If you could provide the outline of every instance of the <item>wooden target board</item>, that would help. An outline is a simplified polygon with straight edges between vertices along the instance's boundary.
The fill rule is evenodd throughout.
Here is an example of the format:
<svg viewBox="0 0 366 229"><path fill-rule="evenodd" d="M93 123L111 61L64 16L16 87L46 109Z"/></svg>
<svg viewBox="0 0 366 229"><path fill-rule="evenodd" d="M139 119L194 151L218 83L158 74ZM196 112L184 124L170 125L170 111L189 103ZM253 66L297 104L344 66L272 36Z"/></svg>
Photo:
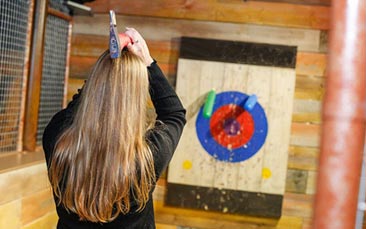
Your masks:
<svg viewBox="0 0 366 229"><path fill-rule="evenodd" d="M295 79L296 47L183 37L181 41L181 48L178 66L176 90L187 110L187 124L168 171L167 200L168 205L190 208L209 210L277 218L281 216L282 203L285 186L289 142ZM201 113L208 93L211 89L216 89L216 97L211 117L205 118ZM245 109L245 103L251 95L256 95L258 101L252 109Z"/></svg>

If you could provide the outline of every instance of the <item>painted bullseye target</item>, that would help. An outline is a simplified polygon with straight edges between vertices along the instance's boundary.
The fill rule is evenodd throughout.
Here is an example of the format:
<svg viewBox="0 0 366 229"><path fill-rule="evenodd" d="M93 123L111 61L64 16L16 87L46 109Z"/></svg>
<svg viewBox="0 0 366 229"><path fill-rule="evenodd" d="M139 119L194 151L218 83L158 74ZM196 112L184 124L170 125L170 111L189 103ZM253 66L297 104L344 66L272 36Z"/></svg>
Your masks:
<svg viewBox="0 0 366 229"><path fill-rule="evenodd" d="M258 103L250 110L245 110L244 105L249 96L243 93L234 91L228 91L216 95L216 99L214 104L212 116L208 119L203 116L203 106L199 112L196 121L196 132L199 140L203 148L212 156L216 159L221 161L238 162L246 160L253 156L264 144L267 134L268 127L266 115L260 104Z"/></svg>
<svg viewBox="0 0 366 229"><path fill-rule="evenodd" d="M250 114L241 107L234 104L225 105L217 109L210 119L210 128L212 137L216 140L216 142L225 147L233 149L237 148L245 144L249 141L252 136L254 132L254 123L252 118Z"/></svg>

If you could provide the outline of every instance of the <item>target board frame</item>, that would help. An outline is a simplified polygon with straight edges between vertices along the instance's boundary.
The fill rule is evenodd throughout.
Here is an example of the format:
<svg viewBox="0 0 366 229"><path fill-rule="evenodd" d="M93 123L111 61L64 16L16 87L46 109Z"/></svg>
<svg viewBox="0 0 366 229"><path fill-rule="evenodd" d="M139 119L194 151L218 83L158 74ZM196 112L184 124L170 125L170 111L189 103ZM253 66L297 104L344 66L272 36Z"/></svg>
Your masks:
<svg viewBox="0 0 366 229"><path fill-rule="evenodd" d="M285 188L285 184L295 79L296 47L198 38L182 37L179 57L176 90L187 110L187 124L168 169L166 204L173 206L248 215L276 218L281 217L283 195ZM214 88L216 89L217 95L211 118L205 119L202 115L203 106L208 92ZM252 111L245 110L243 103L249 96L255 94L259 99ZM225 116L225 112L229 112L232 116ZM235 111L229 111L233 106Z"/></svg>

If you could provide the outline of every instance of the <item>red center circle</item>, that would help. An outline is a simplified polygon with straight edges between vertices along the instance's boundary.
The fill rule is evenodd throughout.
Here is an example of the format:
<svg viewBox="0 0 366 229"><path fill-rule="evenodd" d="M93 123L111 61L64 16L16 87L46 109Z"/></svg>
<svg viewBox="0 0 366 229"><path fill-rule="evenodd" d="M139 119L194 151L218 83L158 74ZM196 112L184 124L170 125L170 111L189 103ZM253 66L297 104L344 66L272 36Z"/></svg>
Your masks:
<svg viewBox="0 0 366 229"><path fill-rule="evenodd" d="M254 122L251 114L238 105L232 104L228 104L230 105L225 105L217 109L212 116L210 120L210 130L213 137L219 144L229 149L234 149L244 145L249 141L252 136L254 132Z"/></svg>

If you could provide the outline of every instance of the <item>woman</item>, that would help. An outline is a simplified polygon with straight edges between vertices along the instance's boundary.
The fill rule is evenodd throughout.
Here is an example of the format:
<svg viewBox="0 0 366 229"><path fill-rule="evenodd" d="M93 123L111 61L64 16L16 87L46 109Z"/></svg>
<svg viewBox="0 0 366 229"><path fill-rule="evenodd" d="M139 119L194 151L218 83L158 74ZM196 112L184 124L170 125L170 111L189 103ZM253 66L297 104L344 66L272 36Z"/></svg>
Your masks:
<svg viewBox="0 0 366 229"><path fill-rule="evenodd" d="M48 167L50 181L53 189L59 219L57 228L155 228L152 194L157 180L162 172L167 166L179 141L185 122L185 110L175 92L169 84L155 61L151 57L145 41L136 30L128 28L125 33L134 42L129 44L123 49L119 58L111 60L108 50L101 55L81 92L73 97L73 101L68 104L67 108L57 113L52 119L44 131L43 140L43 145ZM157 120L154 127L149 128L146 119L146 110L149 93L157 114Z"/></svg>

